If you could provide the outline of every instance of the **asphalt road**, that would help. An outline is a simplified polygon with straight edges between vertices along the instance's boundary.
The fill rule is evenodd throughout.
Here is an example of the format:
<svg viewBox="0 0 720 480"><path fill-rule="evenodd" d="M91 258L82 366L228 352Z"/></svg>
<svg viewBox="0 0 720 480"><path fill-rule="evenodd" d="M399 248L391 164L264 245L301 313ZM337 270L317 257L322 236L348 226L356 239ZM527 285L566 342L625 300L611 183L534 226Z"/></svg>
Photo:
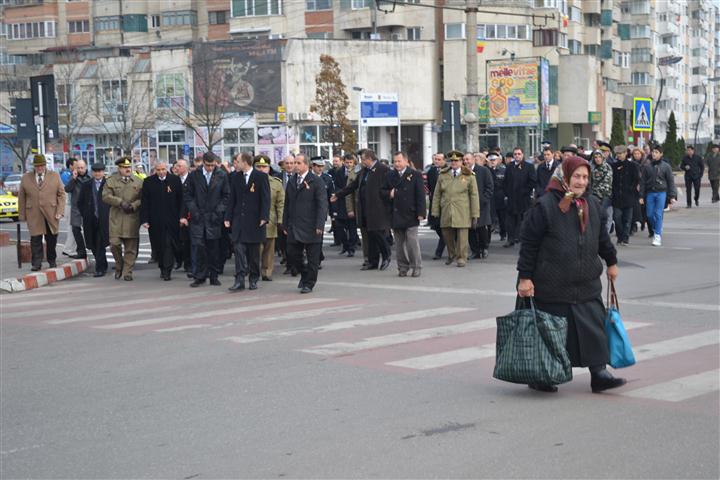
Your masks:
<svg viewBox="0 0 720 480"><path fill-rule="evenodd" d="M258 291L229 294L232 266L229 262L221 287L188 288L189 281L176 274L172 282L161 282L155 265L140 265L132 283L84 276L31 292L1 296L0 348L0 478L388 478L719 478L719 416L720 209L707 203L700 208L680 208L667 216L663 248L654 248L642 233L620 250L619 293L623 317L635 346L639 364L615 373L629 379L625 387L599 395L590 393L588 375L581 372L557 394L543 394L492 379L494 318L513 310L516 250L503 249L495 237L490 258L462 269L429 259L435 242L431 231L421 235L425 262L422 278L398 278L394 267L384 272L359 272L360 258L346 259L329 247L314 294L299 296L293 279L276 271L274 282L262 282Z"/></svg>

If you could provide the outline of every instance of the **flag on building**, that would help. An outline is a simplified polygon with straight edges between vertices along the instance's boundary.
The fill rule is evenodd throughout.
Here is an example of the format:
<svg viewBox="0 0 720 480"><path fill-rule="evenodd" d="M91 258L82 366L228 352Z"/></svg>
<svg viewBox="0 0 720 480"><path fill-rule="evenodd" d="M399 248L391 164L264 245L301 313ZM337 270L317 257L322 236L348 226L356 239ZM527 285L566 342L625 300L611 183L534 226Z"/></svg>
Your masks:
<svg viewBox="0 0 720 480"><path fill-rule="evenodd" d="M476 43L476 47L477 53L483 53L485 46L485 42L480 40L477 40Z"/></svg>

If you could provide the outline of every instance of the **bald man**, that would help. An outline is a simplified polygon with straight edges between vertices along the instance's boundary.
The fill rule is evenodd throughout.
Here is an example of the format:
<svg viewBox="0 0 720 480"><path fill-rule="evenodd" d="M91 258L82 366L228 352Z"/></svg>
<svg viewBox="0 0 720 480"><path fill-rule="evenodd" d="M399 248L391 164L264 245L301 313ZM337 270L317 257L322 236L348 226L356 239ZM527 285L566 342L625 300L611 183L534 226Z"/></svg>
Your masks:
<svg viewBox="0 0 720 480"><path fill-rule="evenodd" d="M70 258L83 259L87 259L87 251L82 232L82 225L83 221L82 214L78 205L78 200L82 186L90 181L92 177L88 174L87 165L84 160L79 159L75 161L73 166L72 175L65 187L65 192L71 195L70 202L71 210L70 223L72 234L77 246L75 255L69 255Z"/></svg>

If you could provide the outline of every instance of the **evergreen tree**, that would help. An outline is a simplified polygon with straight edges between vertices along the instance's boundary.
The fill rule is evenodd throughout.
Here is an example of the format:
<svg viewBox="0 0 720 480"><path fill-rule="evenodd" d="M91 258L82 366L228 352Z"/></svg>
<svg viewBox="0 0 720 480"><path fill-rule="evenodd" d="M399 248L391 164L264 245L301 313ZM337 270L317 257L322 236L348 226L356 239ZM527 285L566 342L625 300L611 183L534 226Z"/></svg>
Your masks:
<svg viewBox="0 0 720 480"><path fill-rule="evenodd" d="M669 160L672 166L675 167L679 165L680 159L678 152L677 125L674 113L672 110L668 122L668 129L666 135L665 142L663 143L664 157Z"/></svg>
<svg viewBox="0 0 720 480"><path fill-rule="evenodd" d="M612 130L611 133L610 143L612 147L620 145L625 145L625 124L622 112L615 112L613 116Z"/></svg>

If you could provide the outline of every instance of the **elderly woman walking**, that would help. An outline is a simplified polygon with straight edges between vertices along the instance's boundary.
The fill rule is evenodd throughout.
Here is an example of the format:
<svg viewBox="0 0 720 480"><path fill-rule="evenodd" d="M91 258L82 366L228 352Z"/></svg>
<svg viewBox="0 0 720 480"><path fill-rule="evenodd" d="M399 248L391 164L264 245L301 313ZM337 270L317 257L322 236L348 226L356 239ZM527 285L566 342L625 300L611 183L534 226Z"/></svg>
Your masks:
<svg viewBox="0 0 720 480"><path fill-rule="evenodd" d="M520 254L517 266L519 273L518 294L522 297L535 297L536 309L568 319L568 329L566 346L572 365L578 367L589 367L591 375L591 389L595 394L625 384L625 380L613 377L606 369L609 357L604 321L606 313L601 297L602 291L601 277L603 270L601 258L606 262L608 279L614 280L618 274L616 252L606 228L606 214L598 199L588 192L590 166L586 160L573 156L565 160L556 170L547 187L546 192L528 213L522 230ZM530 388L546 392L557 392L557 386L532 384Z"/></svg>

